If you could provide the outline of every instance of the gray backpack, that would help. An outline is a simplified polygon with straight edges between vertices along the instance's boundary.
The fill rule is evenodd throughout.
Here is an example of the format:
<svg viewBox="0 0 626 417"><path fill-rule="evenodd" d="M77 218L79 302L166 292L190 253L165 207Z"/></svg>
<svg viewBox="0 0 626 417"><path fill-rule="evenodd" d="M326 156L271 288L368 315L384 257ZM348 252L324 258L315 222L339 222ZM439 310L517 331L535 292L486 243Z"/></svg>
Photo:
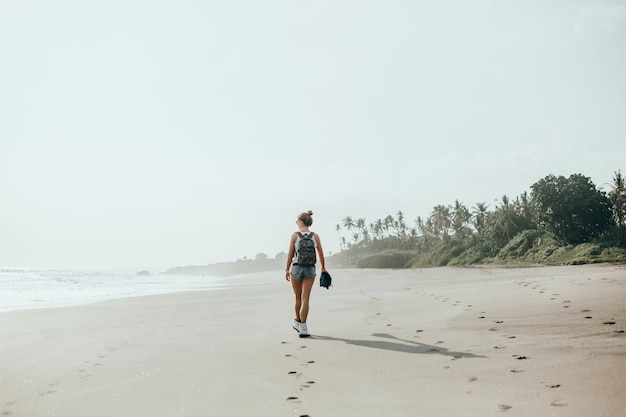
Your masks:
<svg viewBox="0 0 626 417"><path fill-rule="evenodd" d="M314 232L310 232L308 235L304 235L300 232L296 232L300 238L297 250L297 262L299 266L315 266L316 262L316 256L315 243L313 239Z"/></svg>

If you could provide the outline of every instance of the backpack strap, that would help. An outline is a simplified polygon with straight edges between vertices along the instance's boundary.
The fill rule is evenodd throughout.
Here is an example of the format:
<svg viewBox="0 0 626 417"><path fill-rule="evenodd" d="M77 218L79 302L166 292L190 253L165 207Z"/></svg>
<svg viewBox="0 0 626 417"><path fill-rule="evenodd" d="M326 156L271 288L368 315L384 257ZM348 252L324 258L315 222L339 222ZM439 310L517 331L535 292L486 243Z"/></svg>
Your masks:
<svg viewBox="0 0 626 417"><path fill-rule="evenodd" d="M295 233L301 238L304 238L305 237L302 233L298 231L298 232ZM309 233L308 237L311 238L313 237L314 233L315 232L309 232Z"/></svg>

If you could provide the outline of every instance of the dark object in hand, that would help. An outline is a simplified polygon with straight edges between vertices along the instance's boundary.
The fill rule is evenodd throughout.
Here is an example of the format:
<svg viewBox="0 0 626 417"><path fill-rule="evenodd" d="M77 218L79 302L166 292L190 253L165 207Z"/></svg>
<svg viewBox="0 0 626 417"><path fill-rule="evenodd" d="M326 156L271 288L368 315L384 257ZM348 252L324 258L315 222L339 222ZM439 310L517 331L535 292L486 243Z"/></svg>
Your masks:
<svg viewBox="0 0 626 417"><path fill-rule="evenodd" d="M325 287L327 290L332 284L332 279L331 275L327 272L322 272L320 276L320 287Z"/></svg>

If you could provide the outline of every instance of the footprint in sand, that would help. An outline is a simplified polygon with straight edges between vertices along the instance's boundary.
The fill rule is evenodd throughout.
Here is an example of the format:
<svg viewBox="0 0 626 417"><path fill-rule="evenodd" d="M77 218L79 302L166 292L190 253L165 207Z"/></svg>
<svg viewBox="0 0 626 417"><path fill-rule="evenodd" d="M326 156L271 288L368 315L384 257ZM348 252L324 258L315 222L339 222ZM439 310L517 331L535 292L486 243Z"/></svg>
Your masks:
<svg viewBox="0 0 626 417"><path fill-rule="evenodd" d="M606 321L602 324L609 325L613 325L617 323L614 321Z"/></svg>
<svg viewBox="0 0 626 417"><path fill-rule="evenodd" d="M523 360L528 359L528 357L523 355L511 355L514 357L518 360Z"/></svg>
<svg viewBox="0 0 626 417"><path fill-rule="evenodd" d="M545 386L548 388L558 388L562 386L559 384L546 384Z"/></svg>
<svg viewBox="0 0 626 417"><path fill-rule="evenodd" d="M521 373L525 371L522 369L516 368L512 368L510 372L515 373Z"/></svg>
<svg viewBox="0 0 626 417"><path fill-rule="evenodd" d="M305 388L310 388L311 386L311 385L315 384L315 381L307 381L305 384L301 385L300 391L301 389L301 391Z"/></svg>
<svg viewBox="0 0 626 417"><path fill-rule="evenodd" d="M470 376L472 377L468 377L468 382L473 382L479 379L476 377Z"/></svg>
<svg viewBox="0 0 626 417"><path fill-rule="evenodd" d="M498 406L501 411L506 411L512 408L513 407L505 404L501 404Z"/></svg>
<svg viewBox="0 0 626 417"><path fill-rule="evenodd" d="M567 407L568 405L568 404L559 400L555 400L550 404L551 406L560 407Z"/></svg>

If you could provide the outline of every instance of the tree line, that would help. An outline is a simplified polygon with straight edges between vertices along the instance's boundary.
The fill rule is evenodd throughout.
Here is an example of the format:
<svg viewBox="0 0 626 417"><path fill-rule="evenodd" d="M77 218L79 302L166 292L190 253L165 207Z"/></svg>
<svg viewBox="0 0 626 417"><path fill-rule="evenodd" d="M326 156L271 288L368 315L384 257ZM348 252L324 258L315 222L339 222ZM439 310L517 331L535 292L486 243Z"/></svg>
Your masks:
<svg viewBox="0 0 626 417"><path fill-rule="evenodd" d="M349 266L383 267L434 266L502 262L571 263L598 260L626 261L625 239L626 195L625 179L620 170L614 173L608 192L601 190L587 177L581 174L573 174L568 177L549 175L533 184L529 193L525 192L512 199L504 194L493 208L482 201L470 207L457 200L451 205L436 204L427 218L419 216L410 224L402 211L370 223L364 218L345 217L336 227L340 243L342 262Z"/></svg>

